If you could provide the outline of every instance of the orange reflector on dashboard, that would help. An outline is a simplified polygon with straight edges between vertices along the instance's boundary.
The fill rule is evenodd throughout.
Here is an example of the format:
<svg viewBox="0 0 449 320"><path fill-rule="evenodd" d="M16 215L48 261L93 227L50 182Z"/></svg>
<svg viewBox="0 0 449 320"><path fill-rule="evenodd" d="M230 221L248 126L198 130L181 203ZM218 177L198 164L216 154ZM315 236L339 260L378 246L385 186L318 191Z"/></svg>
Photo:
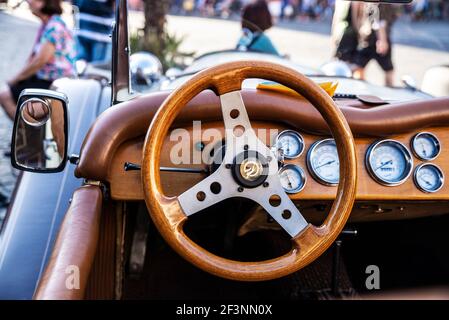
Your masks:
<svg viewBox="0 0 449 320"><path fill-rule="evenodd" d="M280 93L289 94L295 96L302 96L298 94L298 93L291 89L285 86L275 82L269 81L265 81L267 82L262 82L258 84L256 88L259 90L263 90L272 91ZM327 94L331 97L333 96L335 92L338 85L338 82L320 82L322 83L317 83L322 89L326 91Z"/></svg>

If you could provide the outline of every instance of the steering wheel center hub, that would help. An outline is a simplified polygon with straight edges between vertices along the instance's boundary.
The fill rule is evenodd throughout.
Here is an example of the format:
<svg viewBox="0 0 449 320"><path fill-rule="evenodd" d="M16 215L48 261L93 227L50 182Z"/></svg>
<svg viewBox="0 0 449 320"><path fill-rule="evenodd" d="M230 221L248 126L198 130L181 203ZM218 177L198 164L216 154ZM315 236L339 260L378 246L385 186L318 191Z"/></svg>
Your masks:
<svg viewBox="0 0 449 320"><path fill-rule="evenodd" d="M253 188L257 187L262 184L267 179L268 173L268 162L266 158L259 153L255 151L246 151L241 153L235 157L232 169L233 176L237 183L242 186L249 188Z"/></svg>
<svg viewBox="0 0 449 320"><path fill-rule="evenodd" d="M250 181L254 181L258 179L262 174L263 170L262 163L257 159L245 159L240 166L240 175L241 175L243 179Z"/></svg>

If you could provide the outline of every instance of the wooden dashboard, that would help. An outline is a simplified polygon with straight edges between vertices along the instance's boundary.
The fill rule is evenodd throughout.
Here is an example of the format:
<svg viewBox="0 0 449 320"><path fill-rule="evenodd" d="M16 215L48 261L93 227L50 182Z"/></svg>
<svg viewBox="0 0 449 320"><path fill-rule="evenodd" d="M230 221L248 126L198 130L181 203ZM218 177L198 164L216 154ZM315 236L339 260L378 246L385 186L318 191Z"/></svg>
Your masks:
<svg viewBox="0 0 449 320"><path fill-rule="evenodd" d="M417 188L413 180L413 174L402 184L398 186L385 186L380 184L369 175L365 163L365 155L370 145L380 139L373 138L359 138L355 138L358 161L358 172L357 201L434 201L449 200L449 184L444 184L440 190L434 193L426 193ZM129 162L140 164L142 155L143 137L123 142L116 151L108 171L108 180L110 184L111 197L116 200L143 200L142 184L139 171L124 171L124 163ZM326 136L318 136L300 132L305 141L305 150L298 158L291 160L285 160L285 163L296 164L302 168L306 176L306 184L303 190L295 194L290 195L291 199L304 201L308 200L323 201L333 200L336 192L336 187L323 185L315 180L307 168L306 161L307 151L314 142L327 138ZM198 143L203 143L205 147L204 152L209 149L208 144L213 142L200 139L201 135L193 134L193 127L184 127L189 137L186 143L191 145L182 145L178 140L168 137L162 150L166 150L161 159L161 165L168 167L183 167L206 168L206 164L173 164L170 160L170 153L173 148L185 150L193 150ZM164 189L167 195L178 195L204 178L206 174L196 173L185 173L161 172L161 178ZM441 152L435 160L429 162L438 166L446 177L449 172L449 154L445 148L449 143L449 127L435 127L422 130L433 134L439 139L441 146ZM273 145L276 134L287 129L293 129L284 125L268 122L252 121L253 128L259 133L259 138L268 144ZM411 150L410 143L413 136L420 131L405 134L393 135L385 138L397 140ZM219 130L223 134L223 122L210 122L202 125L202 130L213 129ZM413 170L423 162L413 155ZM190 159L193 160L193 154L189 154ZM345 159L340 157L341 162Z"/></svg>
<svg viewBox="0 0 449 320"><path fill-rule="evenodd" d="M449 213L449 188L446 183L435 193L425 193L416 187L412 175L401 185L393 187L382 186L370 176L365 165L365 155L370 145L381 139L394 139L403 144L410 152L411 137L420 132L430 132L439 139L441 152L438 157L430 162L438 166L446 177L449 173L449 154L446 148L449 144L449 97L389 104L381 106L368 106L354 100L336 101L350 126L355 139L358 160L358 183L356 199L350 221L368 221L413 218ZM83 144L75 174L79 178L105 183L109 188L111 199L119 201L143 201L143 192L140 171L124 171L124 162L141 163L144 137L155 114L170 92L158 92L123 103L107 110L100 116L91 128ZM276 134L286 129L295 130L302 135L305 146L304 152L297 158L285 162L298 165L303 169L307 181L303 190L290 196L309 222L315 222L325 216L334 199L336 188L318 183L311 175L306 165L307 152L313 143L329 137L329 130L324 120L309 102L300 98L254 90L243 90L242 94L251 123L261 139L272 145ZM223 133L223 123L218 96L206 90L193 99L178 116L175 127L185 129L186 143L167 137L163 147L161 166L175 167L170 160L170 152L179 147L191 150L201 141L207 146L214 142L193 134L192 121L202 120L202 130L215 129ZM179 195L187 189L205 178L205 174L161 172L161 182L166 195ZM422 163L417 157L412 156L413 170ZM198 167L204 169L205 165L180 164L179 167Z"/></svg>

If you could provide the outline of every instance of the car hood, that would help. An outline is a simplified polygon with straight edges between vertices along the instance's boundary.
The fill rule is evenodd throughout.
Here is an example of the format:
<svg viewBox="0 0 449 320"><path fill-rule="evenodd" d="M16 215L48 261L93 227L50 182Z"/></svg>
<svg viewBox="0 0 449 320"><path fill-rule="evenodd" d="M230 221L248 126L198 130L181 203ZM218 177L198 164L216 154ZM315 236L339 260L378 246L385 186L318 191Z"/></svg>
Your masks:
<svg viewBox="0 0 449 320"><path fill-rule="evenodd" d="M392 88L372 84L366 81L358 80L352 78L325 76L322 71L312 68L297 64L284 57L254 52L243 52L233 50L227 51L208 53L198 58L179 75L171 79L167 79L161 83L160 90L173 90L189 79L194 74L205 69L222 63L245 60L266 61L276 63L293 69L308 76L317 83L324 82L338 82L338 86L336 92L337 95L372 95L389 102L407 101L432 98L431 96L418 90L413 90L406 88ZM258 83L265 80L257 79L251 79L244 82L244 88L256 88Z"/></svg>

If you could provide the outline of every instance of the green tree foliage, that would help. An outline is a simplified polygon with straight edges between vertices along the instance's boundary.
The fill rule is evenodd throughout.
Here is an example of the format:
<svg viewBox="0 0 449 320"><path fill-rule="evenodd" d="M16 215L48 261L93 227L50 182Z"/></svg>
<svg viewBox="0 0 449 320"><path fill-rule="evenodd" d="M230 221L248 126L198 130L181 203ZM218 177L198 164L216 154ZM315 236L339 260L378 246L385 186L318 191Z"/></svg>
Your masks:
<svg viewBox="0 0 449 320"><path fill-rule="evenodd" d="M171 67L182 67L183 62L185 57L192 57L194 53L182 53L179 48L183 40L183 37L177 37L168 33L166 29L166 18L170 5L171 0L143 0L144 8L145 23L143 29L139 30L138 33L131 36L131 48L132 52L139 51L141 50L151 52L159 58L165 70Z"/></svg>

